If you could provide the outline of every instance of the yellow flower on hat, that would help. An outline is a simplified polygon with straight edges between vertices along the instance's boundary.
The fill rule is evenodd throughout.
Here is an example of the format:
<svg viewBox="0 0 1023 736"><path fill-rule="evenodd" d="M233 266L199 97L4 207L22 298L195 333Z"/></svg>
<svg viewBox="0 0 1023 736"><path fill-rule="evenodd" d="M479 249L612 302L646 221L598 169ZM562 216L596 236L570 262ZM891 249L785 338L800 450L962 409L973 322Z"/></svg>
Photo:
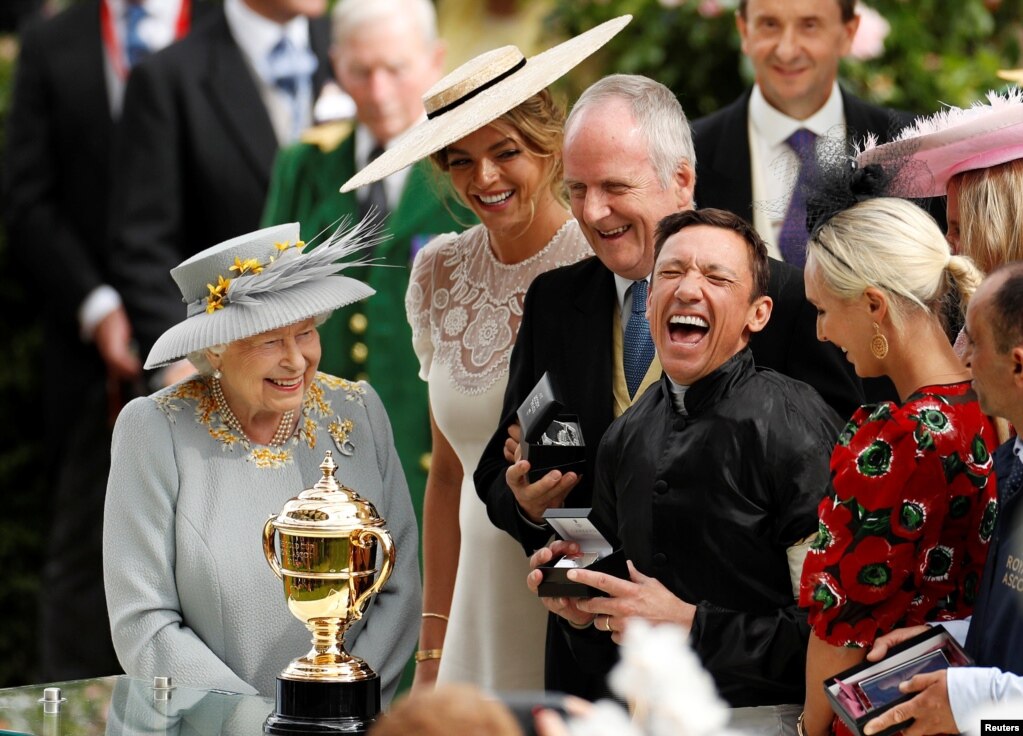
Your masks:
<svg viewBox="0 0 1023 736"><path fill-rule="evenodd" d="M228 289L232 279L226 279L222 276L218 275L218 282L216 286L210 283L206 284L210 293L207 298L206 314L211 314L215 311L224 307L224 301L227 295Z"/></svg>
<svg viewBox="0 0 1023 736"><path fill-rule="evenodd" d="M231 271L237 271L239 275L244 275L248 273L255 274L261 273L264 267L256 258L250 258L243 261L236 255L234 264L228 269Z"/></svg>

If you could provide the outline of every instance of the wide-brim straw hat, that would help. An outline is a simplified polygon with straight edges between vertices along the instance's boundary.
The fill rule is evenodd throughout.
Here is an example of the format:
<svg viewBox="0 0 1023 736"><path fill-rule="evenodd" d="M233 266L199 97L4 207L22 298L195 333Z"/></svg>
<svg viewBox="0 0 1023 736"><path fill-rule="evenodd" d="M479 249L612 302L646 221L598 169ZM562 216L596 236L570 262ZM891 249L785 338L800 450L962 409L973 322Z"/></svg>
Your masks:
<svg viewBox="0 0 1023 736"><path fill-rule="evenodd" d="M467 62L450 73L428 90L423 99L428 118L399 136L384 152L344 184L340 191L347 192L386 177L448 146L490 123L544 89L603 46L630 22L632 15L624 15L608 21L527 60L516 46L507 46L487 52Z"/></svg>
<svg viewBox="0 0 1023 736"><path fill-rule="evenodd" d="M1023 91L1014 87L1003 94L994 91L987 93L987 103L979 102L968 108L950 108L920 119L900 133L892 142L878 146L869 145L856 159L860 167L875 163L905 163L898 173L891 193L895 196L914 197L944 196L950 179L961 172L986 168L1023 157Z"/></svg>
<svg viewBox="0 0 1023 736"><path fill-rule="evenodd" d="M997 76L1004 80L1018 84L1023 82L1023 69L1006 69L997 71Z"/></svg>
<svg viewBox="0 0 1023 736"><path fill-rule="evenodd" d="M151 369L167 365L200 350L246 338L306 320L370 296L375 291L362 282L337 273L361 261L341 263L337 260L379 241L373 221L368 220L348 231L341 228L320 245L304 254L298 223L278 225L240 236L211 247L189 258L170 272L181 292L187 315L184 321L167 330L155 343L144 366Z"/></svg>

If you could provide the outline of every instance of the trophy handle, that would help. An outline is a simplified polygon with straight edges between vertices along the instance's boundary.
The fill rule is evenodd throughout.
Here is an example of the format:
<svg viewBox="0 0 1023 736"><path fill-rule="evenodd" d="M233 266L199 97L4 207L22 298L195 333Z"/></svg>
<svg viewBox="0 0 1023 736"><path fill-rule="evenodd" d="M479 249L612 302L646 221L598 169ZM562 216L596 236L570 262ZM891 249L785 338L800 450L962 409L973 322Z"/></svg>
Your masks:
<svg viewBox="0 0 1023 736"><path fill-rule="evenodd" d="M273 542L275 530L274 525L275 517L271 516L266 522L263 529L263 547L265 556L267 561L274 573L279 579L283 580L283 574L276 553Z"/></svg>
<svg viewBox="0 0 1023 736"><path fill-rule="evenodd" d="M373 584L358 597L353 604L351 609L354 613L353 620L361 619L363 605L380 590L391 574L395 557L395 552L392 540L387 531L373 528L362 528L352 533L351 538L352 544L362 547L368 547L370 541L365 537L375 537L379 543L383 558L380 571ZM349 569L353 569L350 560Z"/></svg>

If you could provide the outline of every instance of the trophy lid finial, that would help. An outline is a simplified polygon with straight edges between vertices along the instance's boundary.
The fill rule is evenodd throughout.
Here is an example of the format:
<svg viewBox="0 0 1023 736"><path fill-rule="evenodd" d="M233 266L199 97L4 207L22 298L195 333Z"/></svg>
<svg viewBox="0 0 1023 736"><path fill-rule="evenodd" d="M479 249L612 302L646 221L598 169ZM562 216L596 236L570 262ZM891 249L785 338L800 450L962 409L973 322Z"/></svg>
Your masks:
<svg viewBox="0 0 1023 736"><path fill-rule="evenodd" d="M337 469L337 465L333 459L331 450L326 450L324 459L319 467L322 473L322 478L312 487L319 492L335 492L339 491L341 487L336 480L335 473Z"/></svg>
<svg viewBox="0 0 1023 736"><path fill-rule="evenodd" d="M287 502L274 522L276 528L289 534L300 530L304 533L328 534L340 530L370 526L383 526L384 522L371 502L363 498L354 490L338 482L335 475L338 468L331 450L326 450L324 458L319 467L323 476L312 486Z"/></svg>

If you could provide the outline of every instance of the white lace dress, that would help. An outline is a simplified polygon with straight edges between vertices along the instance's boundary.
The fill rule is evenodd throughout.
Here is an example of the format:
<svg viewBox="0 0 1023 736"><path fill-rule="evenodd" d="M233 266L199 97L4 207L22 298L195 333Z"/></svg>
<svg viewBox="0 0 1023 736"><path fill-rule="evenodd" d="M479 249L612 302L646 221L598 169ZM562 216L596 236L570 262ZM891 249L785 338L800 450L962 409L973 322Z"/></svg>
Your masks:
<svg viewBox="0 0 1023 736"><path fill-rule="evenodd" d="M484 447L499 424L511 353L520 323L525 292L536 275L593 254L574 220L569 220L540 252L525 261L510 265L500 263L491 252L486 229L478 225L459 235L444 234L429 242L416 257L405 301L423 379L428 381L430 402L437 425L453 447L464 470L460 503L461 551L438 682L469 682L494 690L542 689L546 611L524 585L529 563L520 546L507 534L493 526L473 486L472 476Z"/></svg>

